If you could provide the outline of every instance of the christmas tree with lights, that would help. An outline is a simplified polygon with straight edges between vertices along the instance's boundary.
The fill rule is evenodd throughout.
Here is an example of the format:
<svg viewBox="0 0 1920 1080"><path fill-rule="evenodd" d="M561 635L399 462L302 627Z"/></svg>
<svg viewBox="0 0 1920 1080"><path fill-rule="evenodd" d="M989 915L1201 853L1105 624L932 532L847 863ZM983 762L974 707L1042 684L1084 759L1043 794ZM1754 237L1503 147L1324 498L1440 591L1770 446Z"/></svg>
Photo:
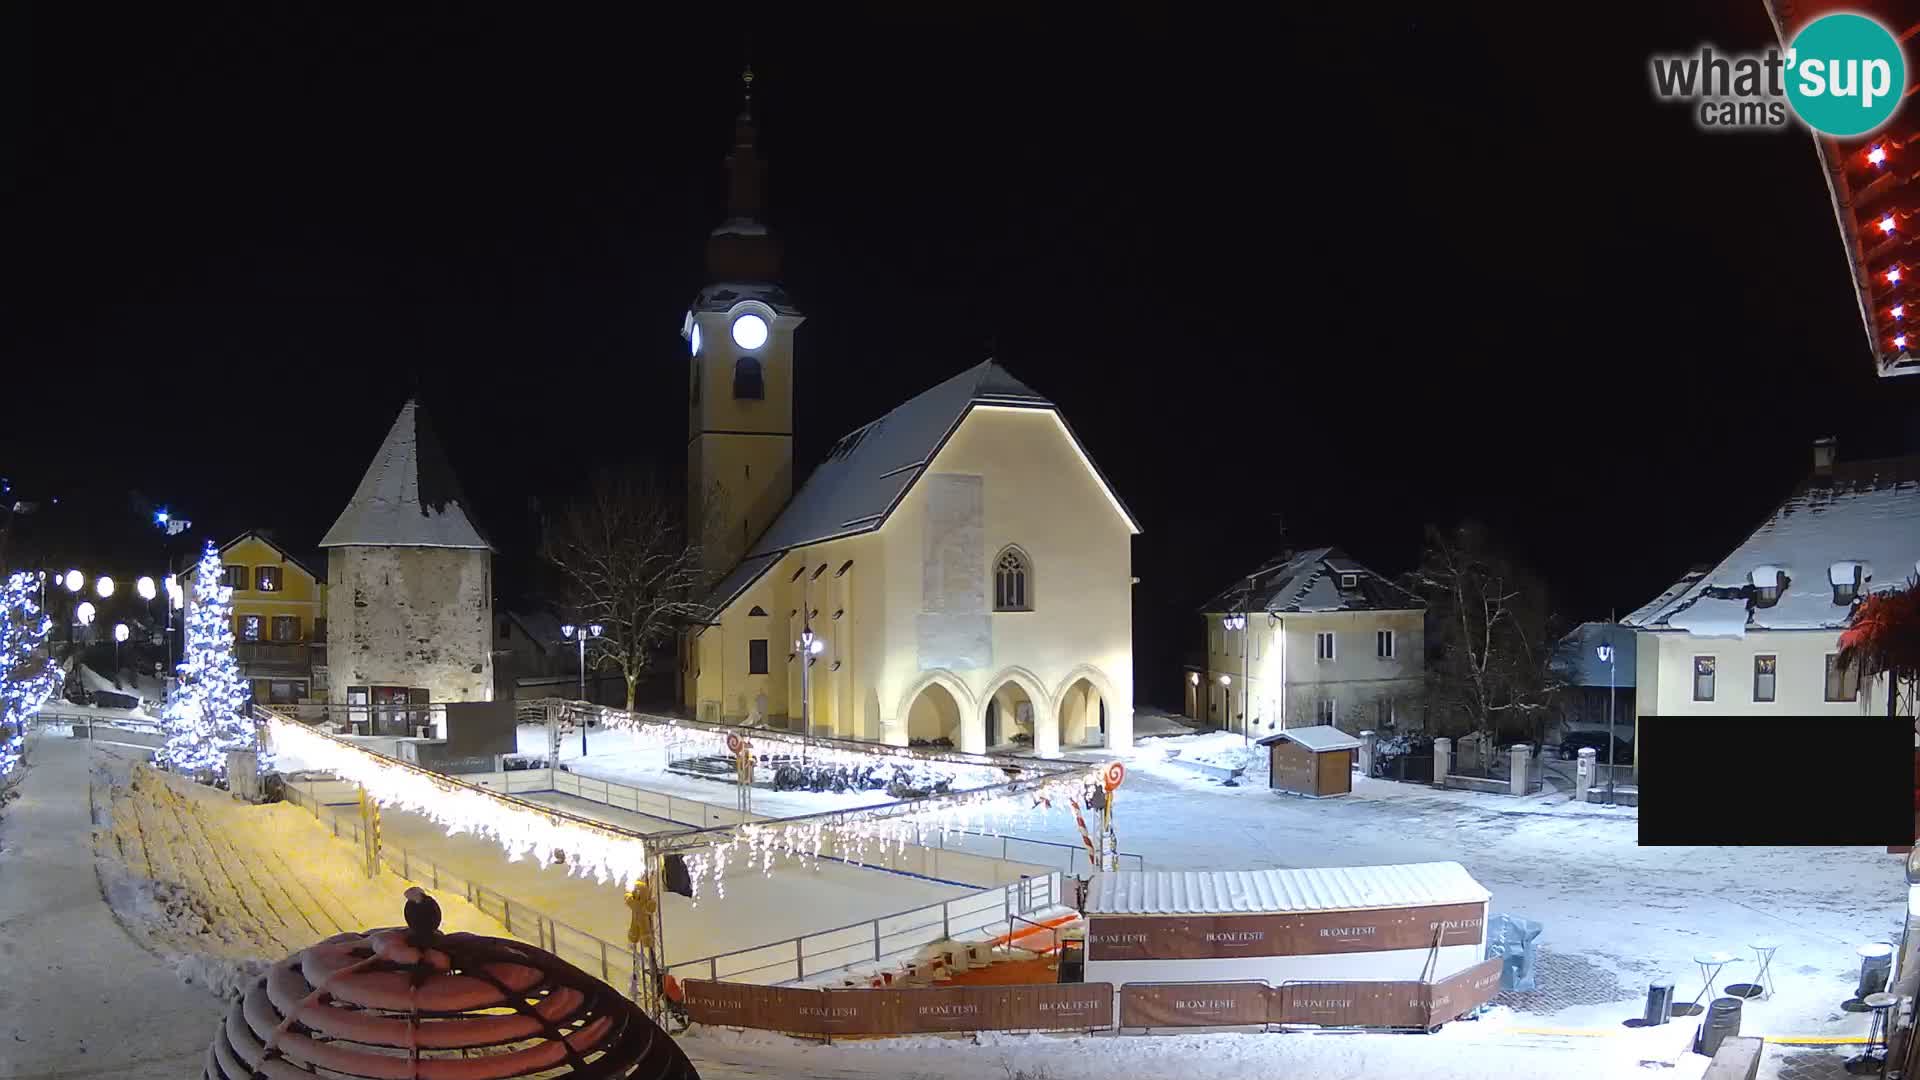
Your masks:
<svg viewBox="0 0 1920 1080"><path fill-rule="evenodd" d="M13 771L22 757L25 723L54 692L60 683L60 673L42 649L53 623L40 604L44 586L44 574L17 572L8 577L0 594L0 781Z"/></svg>
<svg viewBox="0 0 1920 1080"><path fill-rule="evenodd" d="M163 715L166 742L156 757L168 767L181 772L225 775L228 750L255 748L255 726L247 711L249 688L240 675L235 654L232 621L232 589L224 584L218 550L209 541L197 566L185 628L184 659L178 667L178 684L169 696Z"/></svg>

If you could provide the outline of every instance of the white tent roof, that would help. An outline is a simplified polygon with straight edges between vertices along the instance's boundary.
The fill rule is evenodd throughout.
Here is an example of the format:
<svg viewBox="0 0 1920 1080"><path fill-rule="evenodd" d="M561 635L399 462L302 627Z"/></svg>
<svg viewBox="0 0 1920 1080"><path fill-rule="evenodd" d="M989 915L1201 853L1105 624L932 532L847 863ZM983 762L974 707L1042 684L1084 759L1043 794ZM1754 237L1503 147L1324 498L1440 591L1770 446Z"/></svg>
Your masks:
<svg viewBox="0 0 1920 1080"><path fill-rule="evenodd" d="M1485 902L1492 895L1456 861L1378 866L1236 871L1114 871L1099 873L1092 882L1086 908L1087 914L1150 915L1330 911Z"/></svg>

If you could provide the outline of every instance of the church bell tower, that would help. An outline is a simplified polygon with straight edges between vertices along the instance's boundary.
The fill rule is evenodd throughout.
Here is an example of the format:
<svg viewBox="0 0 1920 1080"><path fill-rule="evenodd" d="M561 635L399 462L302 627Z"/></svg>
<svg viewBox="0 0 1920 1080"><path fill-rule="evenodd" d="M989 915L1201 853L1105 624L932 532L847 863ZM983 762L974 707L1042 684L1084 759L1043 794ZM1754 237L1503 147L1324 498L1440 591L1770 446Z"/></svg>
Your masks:
<svg viewBox="0 0 1920 1080"><path fill-rule="evenodd" d="M729 192L727 219L708 236L706 285L696 297L681 329L690 351L688 480L689 534L701 540L706 568L721 573L731 568L787 504L793 494L793 336L804 317L780 288L780 247L764 223L764 164L758 156L751 93L753 74L744 72L742 108L736 119L732 149L727 161Z"/></svg>

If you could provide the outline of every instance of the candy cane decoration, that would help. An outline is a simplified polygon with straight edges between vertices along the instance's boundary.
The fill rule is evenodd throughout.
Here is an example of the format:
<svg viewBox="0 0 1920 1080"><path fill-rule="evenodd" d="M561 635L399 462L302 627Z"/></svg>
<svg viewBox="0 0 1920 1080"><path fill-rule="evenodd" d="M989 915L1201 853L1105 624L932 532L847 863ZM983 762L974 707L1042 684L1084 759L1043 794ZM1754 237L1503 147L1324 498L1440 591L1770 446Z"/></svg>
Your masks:
<svg viewBox="0 0 1920 1080"><path fill-rule="evenodd" d="M1082 813L1080 804L1077 799L1068 799L1071 807L1084 844L1088 850L1091 862L1097 868L1099 864L1099 857ZM1035 800L1035 804L1051 809L1050 797L1039 796Z"/></svg>

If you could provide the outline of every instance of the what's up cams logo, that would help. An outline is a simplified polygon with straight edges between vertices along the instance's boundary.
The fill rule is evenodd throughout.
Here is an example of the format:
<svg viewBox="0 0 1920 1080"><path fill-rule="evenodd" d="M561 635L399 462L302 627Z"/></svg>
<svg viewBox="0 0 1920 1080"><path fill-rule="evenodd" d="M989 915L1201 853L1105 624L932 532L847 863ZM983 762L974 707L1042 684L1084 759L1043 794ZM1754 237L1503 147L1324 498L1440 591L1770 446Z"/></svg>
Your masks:
<svg viewBox="0 0 1920 1080"><path fill-rule="evenodd" d="M1834 13L1812 20L1795 35L1785 53L1773 48L1760 53L1726 54L1704 45L1696 53L1656 55L1649 62L1655 97L1689 103L1699 128L1718 131L1785 128L1791 115L1819 133L1837 138L1868 134L1887 122L1902 101L1908 81L1903 52L1895 36L1875 19L1855 13Z"/></svg>

